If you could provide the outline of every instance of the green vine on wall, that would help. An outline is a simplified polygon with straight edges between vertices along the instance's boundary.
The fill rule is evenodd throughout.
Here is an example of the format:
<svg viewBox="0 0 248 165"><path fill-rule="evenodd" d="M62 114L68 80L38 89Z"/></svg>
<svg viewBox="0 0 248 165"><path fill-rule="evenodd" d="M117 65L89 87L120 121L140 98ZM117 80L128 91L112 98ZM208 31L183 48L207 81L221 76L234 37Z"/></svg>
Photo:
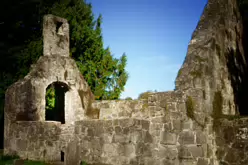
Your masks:
<svg viewBox="0 0 248 165"><path fill-rule="evenodd" d="M203 128L205 127L205 125L199 122L196 118L194 113L195 109L195 104L191 96L187 96L186 103L186 114L190 119L194 120L197 124Z"/></svg>

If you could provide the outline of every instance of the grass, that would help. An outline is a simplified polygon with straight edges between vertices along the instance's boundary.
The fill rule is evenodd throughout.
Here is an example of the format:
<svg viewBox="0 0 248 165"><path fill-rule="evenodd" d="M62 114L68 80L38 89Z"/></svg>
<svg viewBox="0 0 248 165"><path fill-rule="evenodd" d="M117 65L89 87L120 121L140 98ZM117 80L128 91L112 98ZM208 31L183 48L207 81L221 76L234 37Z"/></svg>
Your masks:
<svg viewBox="0 0 248 165"><path fill-rule="evenodd" d="M14 164L14 160L16 159L20 159L19 156L15 156L14 154L14 156L10 155L3 155L3 154L0 150L0 165L12 165ZM24 165L51 165L51 164L43 162L37 161L25 160L24 163ZM82 161L80 165L87 165L87 163L83 161Z"/></svg>
<svg viewBox="0 0 248 165"><path fill-rule="evenodd" d="M0 165L12 165L14 164L14 160L16 159L20 159L19 156L13 155L3 155L1 152L0 157ZM43 162L37 161L25 160L24 163L24 165L49 165Z"/></svg>

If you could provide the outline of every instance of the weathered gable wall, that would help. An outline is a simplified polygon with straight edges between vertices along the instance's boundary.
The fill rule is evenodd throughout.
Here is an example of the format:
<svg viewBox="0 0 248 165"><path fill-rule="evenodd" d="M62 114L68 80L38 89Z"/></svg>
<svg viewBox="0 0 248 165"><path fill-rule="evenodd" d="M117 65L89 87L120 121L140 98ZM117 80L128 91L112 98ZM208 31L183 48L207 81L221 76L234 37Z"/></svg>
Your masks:
<svg viewBox="0 0 248 165"><path fill-rule="evenodd" d="M203 102L204 104L200 106L201 111L205 111L206 113L211 114L213 110L212 103L214 100L214 96L216 92L221 92L223 100L222 110L223 114L236 114L235 90L236 86L232 80L236 75L232 69L233 65L239 65L243 62L245 63L242 41L242 32L243 28L242 21L237 4L237 0L209 0L206 6L196 29L193 34L188 47L188 51L183 65L178 74L176 81L176 89L185 91L190 95L192 94L191 89L198 90L203 93L198 102Z"/></svg>

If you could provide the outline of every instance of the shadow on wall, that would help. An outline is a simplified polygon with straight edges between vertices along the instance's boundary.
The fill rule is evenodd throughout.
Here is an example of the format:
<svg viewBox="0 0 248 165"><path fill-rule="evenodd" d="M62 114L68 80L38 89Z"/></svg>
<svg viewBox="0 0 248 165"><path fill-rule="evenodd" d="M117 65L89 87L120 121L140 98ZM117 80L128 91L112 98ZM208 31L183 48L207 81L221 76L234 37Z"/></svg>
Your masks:
<svg viewBox="0 0 248 165"><path fill-rule="evenodd" d="M245 62L239 50L237 49L235 52L232 48L232 50L229 50L227 57L227 66L229 71L231 82L233 88L234 94L234 99L236 107L236 111L241 115L248 115L248 111L246 109L245 104L247 104L246 98L248 98L248 85L247 87L248 79L247 75L248 77L247 67Z"/></svg>
<svg viewBox="0 0 248 165"><path fill-rule="evenodd" d="M234 92L234 97L236 106L236 110L239 114L243 116L247 116L248 114L247 102L248 94L248 65L247 67L248 57L247 55L248 51L248 32L244 29L248 29L248 17L244 17L248 15L248 6L239 6L241 13L243 24L243 34L242 38L244 53L244 58L238 48L236 51L230 49L227 55L227 65L229 72L232 85Z"/></svg>

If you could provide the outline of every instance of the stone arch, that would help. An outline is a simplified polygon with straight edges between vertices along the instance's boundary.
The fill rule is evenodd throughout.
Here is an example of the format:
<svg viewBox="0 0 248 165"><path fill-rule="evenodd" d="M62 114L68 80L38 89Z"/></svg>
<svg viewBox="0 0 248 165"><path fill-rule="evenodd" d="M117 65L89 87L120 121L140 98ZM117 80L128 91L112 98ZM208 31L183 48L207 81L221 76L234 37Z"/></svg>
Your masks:
<svg viewBox="0 0 248 165"><path fill-rule="evenodd" d="M62 123L63 125L65 122L65 104L66 100L65 93L69 91L69 86L66 84L62 82L56 81L58 82L54 82L47 86L46 91L46 98L45 119L47 121L58 121ZM49 108L52 107L54 108ZM48 98L49 96L49 100Z"/></svg>

